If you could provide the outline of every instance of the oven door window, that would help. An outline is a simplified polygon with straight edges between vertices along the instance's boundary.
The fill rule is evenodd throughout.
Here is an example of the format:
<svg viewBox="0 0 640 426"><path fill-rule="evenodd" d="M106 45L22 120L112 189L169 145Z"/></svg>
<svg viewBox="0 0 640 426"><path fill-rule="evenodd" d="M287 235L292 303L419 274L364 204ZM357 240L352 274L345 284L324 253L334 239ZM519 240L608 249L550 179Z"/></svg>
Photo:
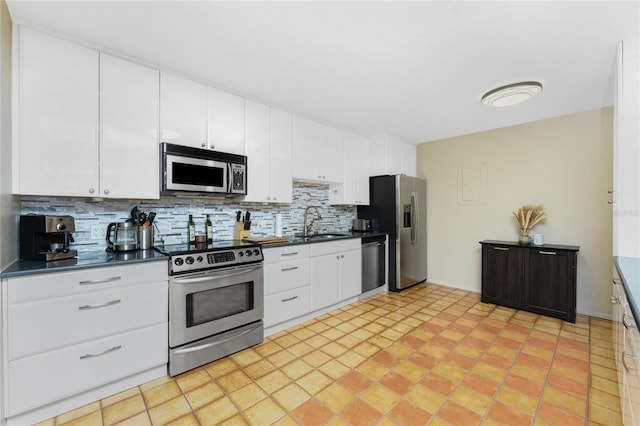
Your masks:
<svg viewBox="0 0 640 426"><path fill-rule="evenodd" d="M225 192L227 188L227 164L223 162L167 155L167 189L172 190L185 190L215 192Z"/></svg>
<svg viewBox="0 0 640 426"><path fill-rule="evenodd" d="M254 294L252 281L209 290L187 294L186 297L187 328L214 321L244 312L250 311L254 309Z"/></svg>

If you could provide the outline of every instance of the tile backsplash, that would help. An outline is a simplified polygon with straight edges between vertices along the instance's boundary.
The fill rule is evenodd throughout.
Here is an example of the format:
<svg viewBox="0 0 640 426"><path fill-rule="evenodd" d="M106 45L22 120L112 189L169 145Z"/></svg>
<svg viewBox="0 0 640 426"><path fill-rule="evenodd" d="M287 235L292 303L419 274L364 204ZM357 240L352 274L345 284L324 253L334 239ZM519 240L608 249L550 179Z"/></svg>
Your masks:
<svg viewBox="0 0 640 426"><path fill-rule="evenodd" d="M293 201L291 205L246 203L225 199L216 199L208 197L163 197L159 200L90 200L74 198L25 197L21 201L21 214L71 215L75 218L76 230L73 234L75 241L72 247L79 251L89 251L104 250L106 246L106 230L109 223L123 221L130 218L131 211L136 205L140 211L148 213L153 212L157 214L155 221L157 228L155 234L156 244L162 241L166 244L184 243L187 238L187 227L188 215L192 213L196 228L196 233L205 233L204 225L206 214L210 214L214 229L214 240L231 240L237 211L251 212L251 236L273 236L275 232L275 214L280 213L283 217L283 235L288 236L303 232L304 210L311 205L319 207L322 219L314 223L314 231L323 232L350 232L352 221L357 215L355 206L329 206L329 189L327 185L317 185L299 182L294 182L293 193ZM92 239L92 229L100 228L100 238Z"/></svg>

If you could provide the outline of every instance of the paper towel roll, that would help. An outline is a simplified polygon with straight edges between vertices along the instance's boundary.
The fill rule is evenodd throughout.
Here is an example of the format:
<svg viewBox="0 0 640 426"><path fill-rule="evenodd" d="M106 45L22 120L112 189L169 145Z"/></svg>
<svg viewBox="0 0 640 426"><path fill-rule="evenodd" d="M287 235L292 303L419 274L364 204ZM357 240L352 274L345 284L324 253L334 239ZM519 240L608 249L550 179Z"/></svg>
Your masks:
<svg viewBox="0 0 640 426"><path fill-rule="evenodd" d="M282 214L279 213L275 215L275 236L278 237L283 237L283 233Z"/></svg>

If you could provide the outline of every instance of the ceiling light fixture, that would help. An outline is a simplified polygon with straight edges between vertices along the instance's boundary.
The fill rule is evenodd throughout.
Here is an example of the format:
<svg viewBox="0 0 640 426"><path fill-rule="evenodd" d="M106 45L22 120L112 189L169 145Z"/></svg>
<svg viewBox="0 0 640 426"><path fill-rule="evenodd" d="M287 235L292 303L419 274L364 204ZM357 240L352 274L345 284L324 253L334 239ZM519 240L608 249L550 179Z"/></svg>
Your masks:
<svg viewBox="0 0 640 426"><path fill-rule="evenodd" d="M529 81L527 82L520 82L499 87L488 92L482 96L481 101L484 105L499 107L515 105L529 99L542 91L542 84L538 82Z"/></svg>

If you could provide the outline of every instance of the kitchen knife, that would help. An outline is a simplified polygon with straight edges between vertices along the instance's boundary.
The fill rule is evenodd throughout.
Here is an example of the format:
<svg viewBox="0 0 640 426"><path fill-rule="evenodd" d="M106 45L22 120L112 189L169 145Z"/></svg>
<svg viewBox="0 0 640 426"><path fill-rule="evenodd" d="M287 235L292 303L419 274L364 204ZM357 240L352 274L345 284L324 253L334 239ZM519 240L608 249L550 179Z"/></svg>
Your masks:
<svg viewBox="0 0 640 426"><path fill-rule="evenodd" d="M241 211L237 211L236 214L236 222L240 222L241 220Z"/></svg>

